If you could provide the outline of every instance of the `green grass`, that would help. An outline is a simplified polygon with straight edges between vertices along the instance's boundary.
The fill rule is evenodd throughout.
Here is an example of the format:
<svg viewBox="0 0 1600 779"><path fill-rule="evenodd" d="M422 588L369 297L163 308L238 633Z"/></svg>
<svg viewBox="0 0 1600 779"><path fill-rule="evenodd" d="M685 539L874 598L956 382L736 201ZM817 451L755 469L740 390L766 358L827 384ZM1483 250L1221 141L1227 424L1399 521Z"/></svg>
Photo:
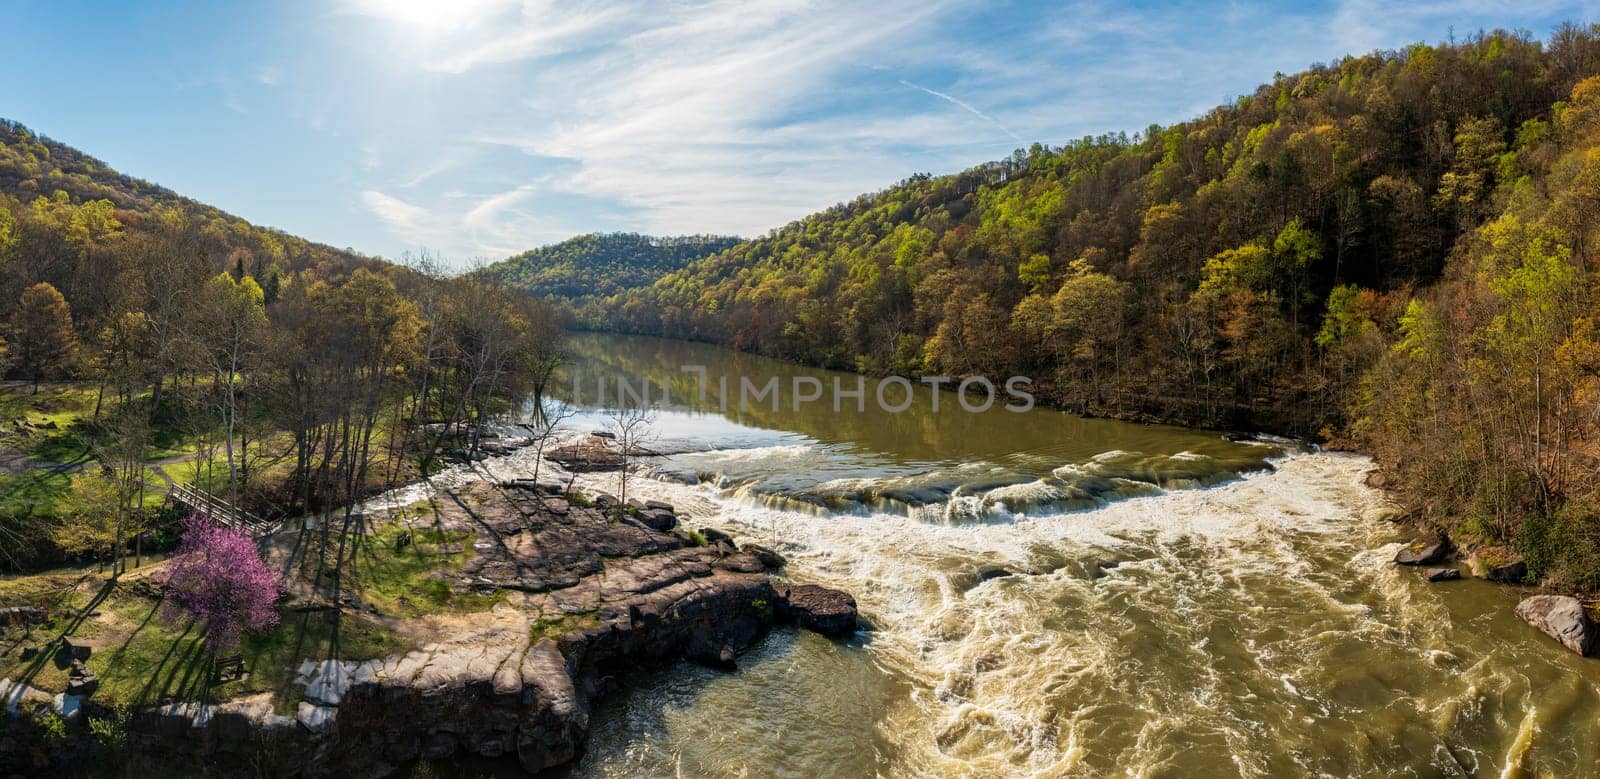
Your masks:
<svg viewBox="0 0 1600 779"><path fill-rule="evenodd" d="M587 611L582 613L569 615L564 614L553 617L542 616L533 623L530 629L531 643L536 644L545 638L557 639L565 635L595 628L600 625L597 611Z"/></svg>
<svg viewBox="0 0 1600 779"><path fill-rule="evenodd" d="M383 526L361 540L354 568L360 595L386 615L404 617L443 612L467 613L487 610L504 598L504 592L484 593L456 590L452 580L472 556L471 545L475 538L471 531L448 531L419 528L409 529L398 521ZM405 533L410 533L410 544L401 545L400 541ZM459 547L459 551L449 552L452 547Z"/></svg>
<svg viewBox="0 0 1600 779"><path fill-rule="evenodd" d="M0 398L0 422L22 419L34 427L24 428L22 445L12 442L13 448L29 452L34 458L49 462L76 462L87 457L93 444L101 442L102 433L92 423L99 388L91 383L60 383L41 386L38 394L33 394L25 387L13 387ZM145 454L147 460L194 454L199 450L200 439L197 433L215 434L217 429L198 431L188 418L163 415L152 430L150 444ZM108 397L101 408L102 414L111 414L117 401ZM148 400L148 391L134 398L142 403ZM49 423L55 423L55 429L44 428Z"/></svg>
<svg viewBox="0 0 1600 779"><path fill-rule="evenodd" d="M41 384L38 393L33 393L30 386L14 386L0 391L0 418L8 421L20 418L34 424L54 422L61 428L65 428L75 421L92 414L97 394L97 387L93 385L74 383Z"/></svg>
<svg viewBox="0 0 1600 779"><path fill-rule="evenodd" d="M86 664L102 680L93 700L103 705L142 706L168 700L221 700L259 692L272 692L281 709L290 711L299 698L291 688L301 662L307 659L363 660L403 653L412 649L379 621L359 614L328 611L281 612L279 625L245 636L237 648L223 649L219 654L242 654L248 675L240 680L214 683L211 651L205 644L201 627L180 613L171 613L157 599L119 590L94 606L101 616L80 621L66 613L35 629L30 640L10 635L1 646L8 648L0 660L0 676L24 679L37 688L55 692L66 688L71 664L54 653L20 661L21 646L40 646L70 630L72 637L88 639L99 645Z"/></svg>
<svg viewBox="0 0 1600 779"><path fill-rule="evenodd" d="M46 518L55 516L59 505L72 494L73 474L54 470L37 469L16 475L0 475L0 512L19 519L34 517Z"/></svg>

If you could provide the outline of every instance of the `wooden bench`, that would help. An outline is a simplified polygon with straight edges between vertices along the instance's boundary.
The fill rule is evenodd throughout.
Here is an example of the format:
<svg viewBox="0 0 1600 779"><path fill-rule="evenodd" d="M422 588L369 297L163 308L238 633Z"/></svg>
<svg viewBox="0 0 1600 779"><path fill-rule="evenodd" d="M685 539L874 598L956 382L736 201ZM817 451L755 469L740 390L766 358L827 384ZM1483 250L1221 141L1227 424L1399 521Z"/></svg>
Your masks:
<svg viewBox="0 0 1600 779"><path fill-rule="evenodd" d="M218 682L231 681L245 677L244 657L240 654L235 654L217 658L215 662L215 675Z"/></svg>

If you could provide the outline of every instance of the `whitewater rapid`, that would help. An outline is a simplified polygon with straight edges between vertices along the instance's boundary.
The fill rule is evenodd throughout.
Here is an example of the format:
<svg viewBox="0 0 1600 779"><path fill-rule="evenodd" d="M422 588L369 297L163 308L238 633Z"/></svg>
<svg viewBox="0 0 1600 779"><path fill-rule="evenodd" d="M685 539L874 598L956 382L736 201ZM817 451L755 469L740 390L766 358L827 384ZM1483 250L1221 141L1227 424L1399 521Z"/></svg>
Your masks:
<svg viewBox="0 0 1600 779"><path fill-rule="evenodd" d="M691 528L714 527L783 552L789 577L854 593L870 626L851 647L788 632L774 636L731 676L693 668L647 675L596 714L596 730L574 776L885 776L896 777L1213 776L1595 776L1600 694L1595 672L1508 617L1515 594L1473 581L1437 587L1390 563L1398 541L1395 526L1379 518L1385 497L1362 484L1371 461L1356 455L1288 450L1264 468L1224 479L1141 482L1079 510L1062 510L1045 494L1053 478L956 491L944 502L910 507L892 501L836 511L784 495L781 480L752 490L751 472L809 474L799 493L840 478L892 482L909 476L847 477L828 471L830 458L801 444L696 452L638 466L628 494L673 503ZM527 477L533 457L527 452L447 473L442 480ZM616 474L582 474L575 484L588 492L617 492ZM545 465L540 479L565 481L569 475ZM845 494L872 492L873 485L851 483Z"/></svg>

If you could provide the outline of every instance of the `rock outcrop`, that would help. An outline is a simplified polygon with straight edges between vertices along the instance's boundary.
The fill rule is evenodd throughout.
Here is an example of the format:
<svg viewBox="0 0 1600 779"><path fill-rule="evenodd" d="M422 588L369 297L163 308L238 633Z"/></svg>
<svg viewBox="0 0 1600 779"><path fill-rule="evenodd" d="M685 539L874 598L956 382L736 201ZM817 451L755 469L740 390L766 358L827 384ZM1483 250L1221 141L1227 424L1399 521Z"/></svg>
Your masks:
<svg viewBox="0 0 1600 779"><path fill-rule="evenodd" d="M589 728L590 705L606 691L613 670L685 659L726 668L773 624L788 621L833 637L855 632L858 611L851 595L817 586L777 584L770 577L784 559L765 547L740 547L724 534L705 533L716 541L704 546L635 517L642 511L673 516L671 507L656 503L613 515L554 496L536 484L499 486L478 483L441 498L434 522L443 530L472 530L474 554L451 585L458 590L505 591L505 599L487 613L426 616L433 641L403 655L360 661L306 661L299 669L292 715L277 713L272 700L249 699L213 705L183 704L138 712L130 726L139 749L182 761L190 750L203 748L210 764L244 763L264 737L288 751L302 776L384 776L417 759L437 759L460 753L489 758L512 756L531 773L569 762L578 754Z"/></svg>
<svg viewBox="0 0 1600 779"><path fill-rule="evenodd" d="M1444 561L1449 551L1449 543L1443 538L1436 535L1429 535L1418 538L1400 549L1395 555L1394 562L1403 565L1429 565Z"/></svg>
<svg viewBox="0 0 1600 779"><path fill-rule="evenodd" d="M1499 546L1477 548L1468 555L1467 564L1473 576L1496 582L1509 583L1519 583L1527 578L1527 566L1522 557L1510 548Z"/></svg>
<svg viewBox="0 0 1600 779"><path fill-rule="evenodd" d="M1429 568L1424 571L1424 576L1426 581L1434 583L1453 580L1459 580L1461 577L1460 571L1455 568Z"/></svg>
<svg viewBox="0 0 1600 779"><path fill-rule="evenodd" d="M801 626L830 637L844 637L854 633L858 626L858 613L854 598L846 593L817 586L803 585L779 585L778 590L784 609L791 618Z"/></svg>
<svg viewBox="0 0 1600 779"><path fill-rule="evenodd" d="M620 470L628 457L650 456L658 453L637 445L629 446L626 458L621 445L614 434L600 430L553 448L546 456L549 460L558 463L570 472L595 472Z"/></svg>
<svg viewBox="0 0 1600 779"><path fill-rule="evenodd" d="M1593 651L1596 640L1596 628L1586 613L1581 602L1571 596L1537 595L1522 600L1514 609L1517 616L1555 639L1572 651L1587 656Z"/></svg>

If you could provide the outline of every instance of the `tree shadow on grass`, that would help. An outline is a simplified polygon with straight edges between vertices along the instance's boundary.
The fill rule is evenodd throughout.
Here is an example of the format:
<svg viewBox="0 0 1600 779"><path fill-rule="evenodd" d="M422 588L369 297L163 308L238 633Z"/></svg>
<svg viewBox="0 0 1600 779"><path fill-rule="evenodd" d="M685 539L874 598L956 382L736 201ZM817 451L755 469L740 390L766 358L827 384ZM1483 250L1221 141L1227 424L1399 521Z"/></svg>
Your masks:
<svg viewBox="0 0 1600 779"><path fill-rule="evenodd" d="M36 600L31 603L15 604L11 605L35 605L51 614L59 612L82 584L91 578L91 574L85 573L78 576L67 585L51 591L40 600ZM20 634L0 649L0 654L7 654L17 649L23 644L35 640L35 625L25 624L24 629Z"/></svg>
<svg viewBox="0 0 1600 779"><path fill-rule="evenodd" d="M192 618L187 623L183 632L174 639L163 656L150 673L149 679L134 700L135 704L163 703L176 700L196 700L201 698L192 694L197 688L204 695L204 687L209 678L207 673L196 674L196 670L202 667L209 669L210 659L202 635L197 634L192 637L198 621Z"/></svg>
<svg viewBox="0 0 1600 779"><path fill-rule="evenodd" d="M15 682L30 685L46 667L49 663L54 663L59 671L71 666L71 658L63 651L66 640L74 634L94 611L107 599L116 585L116 579L107 579L86 605L80 610L64 625L56 636L43 644L40 651L17 675Z"/></svg>

